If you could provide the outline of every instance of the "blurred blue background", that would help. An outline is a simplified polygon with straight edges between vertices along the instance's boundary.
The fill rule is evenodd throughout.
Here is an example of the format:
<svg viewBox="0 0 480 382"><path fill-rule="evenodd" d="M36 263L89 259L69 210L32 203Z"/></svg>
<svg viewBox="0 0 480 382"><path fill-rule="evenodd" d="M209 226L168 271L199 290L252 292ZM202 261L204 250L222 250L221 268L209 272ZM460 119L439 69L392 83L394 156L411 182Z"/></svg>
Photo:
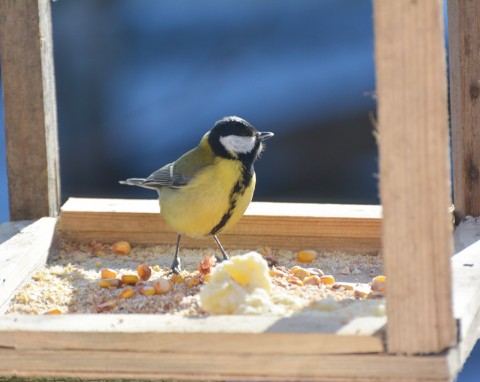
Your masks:
<svg viewBox="0 0 480 382"><path fill-rule="evenodd" d="M154 192L119 185L117 180L129 177L144 177L196 145L204 133L220 118L227 115L237 115L246 119L260 130L275 132L275 138L267 142L267 150L256 166L258 179L255 200L379 204L376 175L378 170L373 121L375 111L372 8L371 0L244 0L240 1L214 0L61 0L52 4L61 164L62 200L75 196L156 198ZM0 155L0 221L8 221L8 196L6 182L5 155ZM480 380L469 362L458 381L463 382ZM479 346L471 360L480 360ZM4 136L0 133L0 147L4 152ZM3 109L0 105L1 120L3 124Z"/></svg>
<svg viewBox="0 0 480 382"><path fill-rule="evenodd" d="M268 142L266 152L256 167L258 182L255 200L378 203L375 175L377 171L376 147L369 114L375 110L374 89L372 10L370 1L211 1L88 1L63 0L53 4L59 124L60 130L62 187L64 196L156 197L152 191L118 185L118 179L146 176L194 146L215 121L226 115L239 115L261 130L275 132L275 138Z"/></svg>

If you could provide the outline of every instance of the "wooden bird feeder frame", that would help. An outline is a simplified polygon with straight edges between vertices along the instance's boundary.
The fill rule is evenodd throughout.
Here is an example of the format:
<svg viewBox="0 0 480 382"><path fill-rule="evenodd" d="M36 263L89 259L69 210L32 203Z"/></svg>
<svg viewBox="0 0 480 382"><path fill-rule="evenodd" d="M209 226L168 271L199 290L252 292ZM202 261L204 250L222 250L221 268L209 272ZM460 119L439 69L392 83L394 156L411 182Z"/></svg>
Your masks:
<svg viewBox="0 0 480 382"><path fill-rule="evenodd" d="M147 378L344 381L450 381L459 372L480 333L480 241L452 256L451 186L446 53L444 41L443 8L442 0L374 0L375 47L378 105L378 138L380 158L380 190L382 206L253 203L243 220L221 240L228 246L254 247L260 244L295 249L307 247L378 252L381 248L388 282L387 317L357 317L337 325L292 317L281 318L241 316L174 319L158 315L118 315L0 316L0 375L107 378ZM60 209L57 130L50 4L49 0L0 0L0 49L3 87L11 220L39 219L0 246L0 310L6 307L11 296L47 257L58 236L80 241L94 239L106 242L121 239L144 244L172 243L175 235L164 226L155 201L131 200L71 199ZM480 2L449 0L448 5L453 174L456 216L480 216L480 65ZM192 246L205 244L191 240Z"/></svg>

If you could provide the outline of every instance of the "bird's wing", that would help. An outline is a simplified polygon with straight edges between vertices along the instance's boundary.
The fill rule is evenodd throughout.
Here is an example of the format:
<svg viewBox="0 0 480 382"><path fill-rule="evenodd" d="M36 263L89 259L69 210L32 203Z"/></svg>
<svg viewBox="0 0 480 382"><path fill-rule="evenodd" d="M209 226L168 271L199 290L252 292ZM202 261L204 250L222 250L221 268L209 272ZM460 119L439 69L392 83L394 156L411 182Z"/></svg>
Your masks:
<svg viewBox="0 0 480 382"><path fill-rule="evenodd" d="M164 187L175 188L180 188L188 184L193 177L179 173L176 168L175 162L166 165L160 169L151 174L143 183L143 187L156 188Z"/></svg>
<svg viewBox="0 0 480 382"><path fill-rule="evenodd" d="M206 145L202 145L188 152L174 162L166 165L153 173L143 182L143 187L154 188L166 187L173 188L181 188L185 186L195 178L197 174L207 167L213 164L214 160L213 152Z"/></svg>

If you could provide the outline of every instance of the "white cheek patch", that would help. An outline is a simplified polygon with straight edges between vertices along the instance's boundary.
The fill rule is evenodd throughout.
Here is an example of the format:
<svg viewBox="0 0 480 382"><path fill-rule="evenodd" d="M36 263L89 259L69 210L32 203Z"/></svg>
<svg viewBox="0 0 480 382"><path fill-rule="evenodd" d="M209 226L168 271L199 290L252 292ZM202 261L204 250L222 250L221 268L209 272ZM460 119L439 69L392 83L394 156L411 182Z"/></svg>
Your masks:
<svg viewBox="0 0 480 382"><path fill-rule="evenodd" d="M230 136L220 137L220 141L227 151L231 151L236 153L243 154L250 152L254 149L255 145L255 137L240 136L234 135L228 135Z"/></svg>

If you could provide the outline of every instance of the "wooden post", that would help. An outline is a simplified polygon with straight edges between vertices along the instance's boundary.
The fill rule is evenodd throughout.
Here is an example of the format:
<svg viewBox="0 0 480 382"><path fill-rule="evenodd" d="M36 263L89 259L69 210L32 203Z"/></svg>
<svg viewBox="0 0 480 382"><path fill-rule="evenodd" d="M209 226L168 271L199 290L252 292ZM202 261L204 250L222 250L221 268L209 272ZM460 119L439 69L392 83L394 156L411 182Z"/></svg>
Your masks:
<svg viewBox="0 0 480 382"><path fill-rule="evenodd" d="M454 201L457 218L461 219L467 215L480 216L480 64L480 2L464 0L448 0L449 43L450 89L450 105L451 109L454 193Z"/></svg>
<svg viewBox="0 0 480 382"><path fill-rule="evenodd" d="M451 202L450 193L450 178L446 62L444 42L443 9L441 0L416 1L408 0L374 0L374 10L379 131L380 177L380 191L384 214L382 229L382 241L385 269L388 281L387 311L388 315L387 338L388 351L394 353L437 353L454 344L456 333L452 310L451 272L450 259L452 252L452 224L448 209Z"/></svg>
<svg viewBox="0 0 480 382"><path fill-rule="evenodd" d="M0 50L3 88L8 180L10 203L10 220L33 219L48 215L53 216L58 214L60 195L57 124L50 3L50 0L31 0L27 1L9 0L0 0Z"/></svg>

